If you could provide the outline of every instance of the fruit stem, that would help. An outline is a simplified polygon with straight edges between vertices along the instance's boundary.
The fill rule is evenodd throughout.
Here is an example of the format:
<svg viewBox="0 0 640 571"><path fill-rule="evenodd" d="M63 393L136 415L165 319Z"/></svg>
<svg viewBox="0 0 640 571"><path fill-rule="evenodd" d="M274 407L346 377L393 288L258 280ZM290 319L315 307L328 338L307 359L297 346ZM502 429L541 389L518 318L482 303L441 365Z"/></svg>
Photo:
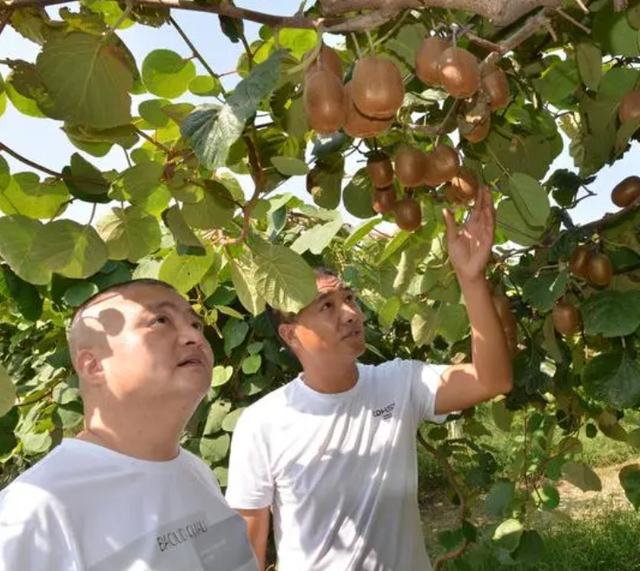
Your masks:
<svg viewBox="0 0 640 571"><path fill-rule="evenodd" d="M359 60L362 58L362 52L359 45L356 34L353 32L350 33L353 43L354 41L354 46Z"/></svg>
<svg viewBox="0 0 640 571"><path fill-rule="evenodd" d="M375 53L375 45L373 41L372 35L368 29L365 30L365 31L369 45L370 53L373 56Z"/></svg>

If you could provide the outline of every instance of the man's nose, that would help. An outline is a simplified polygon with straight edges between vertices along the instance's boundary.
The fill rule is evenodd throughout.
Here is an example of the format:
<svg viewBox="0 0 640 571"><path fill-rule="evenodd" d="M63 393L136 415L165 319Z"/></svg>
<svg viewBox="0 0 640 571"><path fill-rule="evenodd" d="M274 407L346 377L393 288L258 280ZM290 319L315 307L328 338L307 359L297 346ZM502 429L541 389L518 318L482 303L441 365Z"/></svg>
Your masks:
<svg viewBox="0 0 640 571"><path fill-rule="evenodd" d="M189 345L201 345L203 341L203 336L200 330L194 327L190 324L181 327L180 334L180 340L182 344Z"/></svg>

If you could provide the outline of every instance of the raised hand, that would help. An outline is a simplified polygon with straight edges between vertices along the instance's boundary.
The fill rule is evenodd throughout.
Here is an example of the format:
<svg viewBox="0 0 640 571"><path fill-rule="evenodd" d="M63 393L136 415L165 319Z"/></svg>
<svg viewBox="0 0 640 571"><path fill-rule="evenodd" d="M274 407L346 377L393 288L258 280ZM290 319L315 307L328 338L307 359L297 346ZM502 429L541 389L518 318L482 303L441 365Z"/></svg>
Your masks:
<svg viewBox="0 0 640 571"><path fill-rule="evenodd" d="M447 228L447 245L450 260L460 281L473 281L484 278L486 266L489 260L494 239L495 225L495 210L489 188L483 185L479 190L472 213L468 220L458 229L453 214L447 208L443 212Z"/></svg>

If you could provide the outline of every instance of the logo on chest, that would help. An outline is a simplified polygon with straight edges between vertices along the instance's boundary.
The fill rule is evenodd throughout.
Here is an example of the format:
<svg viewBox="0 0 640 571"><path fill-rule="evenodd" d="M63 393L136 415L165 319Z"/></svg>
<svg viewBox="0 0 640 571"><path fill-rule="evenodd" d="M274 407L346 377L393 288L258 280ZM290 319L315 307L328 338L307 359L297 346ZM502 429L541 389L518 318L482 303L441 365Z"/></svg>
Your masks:
<svg viewBox="0 0 640 571"><path fill-rule="evenodd" d="M374 418L382 417L382 419L387 420L391 418L393 414L393 410L394 410L397 403L393 402L383 408L372 410Z"/></svg>

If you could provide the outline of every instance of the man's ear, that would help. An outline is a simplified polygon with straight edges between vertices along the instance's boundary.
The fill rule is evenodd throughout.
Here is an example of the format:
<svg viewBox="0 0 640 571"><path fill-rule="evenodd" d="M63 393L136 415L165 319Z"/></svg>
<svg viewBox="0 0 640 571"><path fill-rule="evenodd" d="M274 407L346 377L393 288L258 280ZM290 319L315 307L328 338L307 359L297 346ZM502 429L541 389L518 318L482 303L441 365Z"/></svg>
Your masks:
<svg viewBox="0 0 640 571"><path fill-rule="evenodd" d="M104 379L104 371L101 360L98 359L90 349L83 349L77 352L75 363L75 368L78 375L81 378L86 382L92 385L100 384Z"/></svg>
<svg viewBox="0 0 640 571"><path fill-rule="evenodd" d="M295 328L295 324L291 323L281 323L278 328L278 332L281 338L286 344L289 348L293 348L293 346L296 342Z"/></svg>

